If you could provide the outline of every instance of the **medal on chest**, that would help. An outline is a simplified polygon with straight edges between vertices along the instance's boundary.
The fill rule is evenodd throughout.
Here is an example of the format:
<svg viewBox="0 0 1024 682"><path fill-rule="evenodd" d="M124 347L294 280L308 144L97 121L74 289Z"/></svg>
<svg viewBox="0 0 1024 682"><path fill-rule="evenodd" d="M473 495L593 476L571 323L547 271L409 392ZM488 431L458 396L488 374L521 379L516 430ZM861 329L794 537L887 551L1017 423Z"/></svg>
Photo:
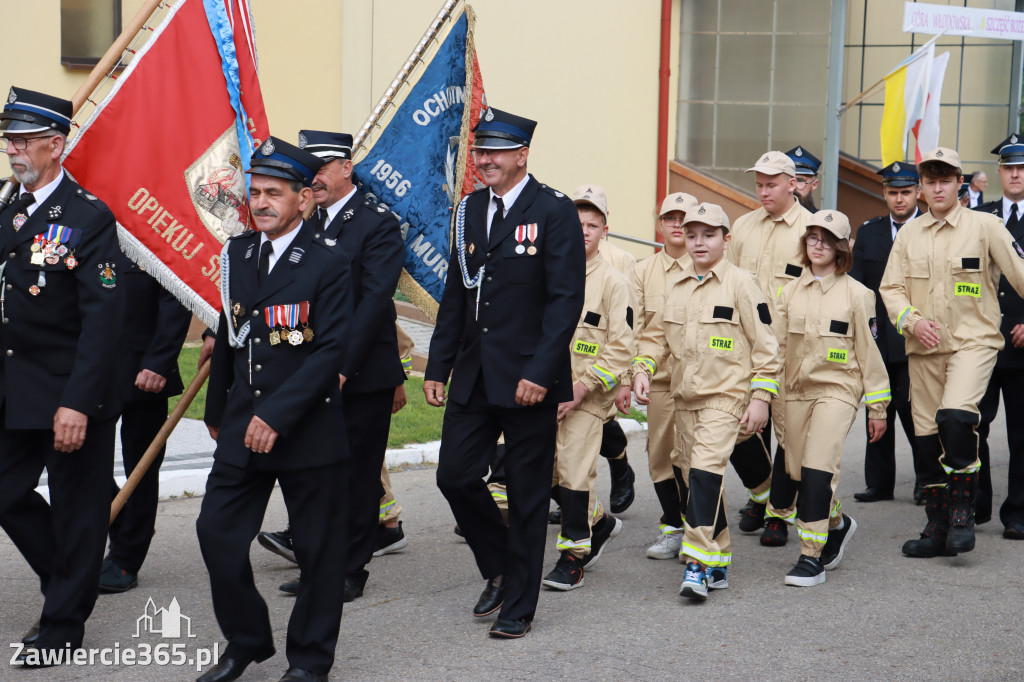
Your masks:
<svg viewBox="0 0 1024 682"><path fill-rule="evenodd" d="M267 327L271 330L269 334L269 341L273 347L285 342L292 346L298 346L304 343L312 342L315 333L308 325L310 306L308 300L300 303L269 306L264 309L264 317Z"/></svg>

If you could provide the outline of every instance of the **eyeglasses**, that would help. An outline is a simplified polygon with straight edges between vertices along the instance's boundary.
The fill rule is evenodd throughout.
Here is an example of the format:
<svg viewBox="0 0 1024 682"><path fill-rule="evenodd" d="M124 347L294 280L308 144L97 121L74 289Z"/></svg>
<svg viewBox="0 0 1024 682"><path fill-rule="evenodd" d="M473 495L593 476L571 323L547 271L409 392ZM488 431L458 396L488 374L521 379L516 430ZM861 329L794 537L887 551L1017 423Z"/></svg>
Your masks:
<svg viewBox="0 0 1024 682"><path fill-rule="evenodd" d="M797 185L801 187L808 184L811 184L818 179L815 177L810 177L798 176L796 179Z"/></svg>
<svg viewBox="0 0 1024 682"><path fill-rule="evenodd" d="M672 217L664 216L659 219L663 222L668 225L682 225L685 219L681 217Z"/></svg>
<svg viewBox="0 0 1024 682"><path fill-rule="evenodd" d="M26 137L12 138L0 137L0 152L6 152L9 146L13 146L17 151L24 151L28 146L28 142L32 140L47 139L54 136L50 135L44 135L46 136Z"/></svg>
<svg viewBox="0 0 1024 682"><path fill-rule="evenodd" d="M808 234L804 236L804 241L807 246L816 246L820 244L822 249L826 250L830 250L834 248L833 245L824 239L813 234Z"/></svg>

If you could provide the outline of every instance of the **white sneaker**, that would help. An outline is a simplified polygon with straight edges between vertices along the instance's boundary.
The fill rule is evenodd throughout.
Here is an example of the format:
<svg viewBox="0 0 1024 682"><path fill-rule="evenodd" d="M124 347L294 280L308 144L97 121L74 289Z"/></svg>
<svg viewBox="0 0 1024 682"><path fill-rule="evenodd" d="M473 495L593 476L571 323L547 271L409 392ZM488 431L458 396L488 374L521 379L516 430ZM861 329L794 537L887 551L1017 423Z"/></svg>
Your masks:
<svg viewBox="0 0 1024 682"><path fill-rule="evenodd" d="M646 556L651 559L663 560L676 558L681 550L682 540L682 532L674 532L672 533L662 533L656 542L646 550Z"/></svg>

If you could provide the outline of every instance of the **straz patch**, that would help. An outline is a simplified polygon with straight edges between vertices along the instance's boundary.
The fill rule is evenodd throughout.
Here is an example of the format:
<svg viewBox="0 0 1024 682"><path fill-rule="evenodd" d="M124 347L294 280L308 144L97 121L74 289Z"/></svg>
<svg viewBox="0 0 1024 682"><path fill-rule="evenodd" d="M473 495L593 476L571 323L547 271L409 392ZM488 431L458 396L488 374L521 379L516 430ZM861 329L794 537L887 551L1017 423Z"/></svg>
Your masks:
<svg viewBox="0 0 1024 682"><path fill-rule="evenodd" d="M828 348L826 359L830 362L834 362L844 364L848 362L848 350Z"/></svg>
<svg viewBox="0 0 1024 682"><path fill-rule="evenodd" d="M955 296L970 296L976 298L981 298L981 285L979 284L962 282L955 282Z"/></svg>
<svg viewBox="0 0 1024 682"><path fill-rule="evenodd" d="M878 326L877 317L872 317L869 321L869 325L871 332L873 338L877 340L878 336Z"/></svg>
<svg viewBox="0 0 1024 682"><path fill-rule="evenodd" d="M710 339L709 348L715 350L733 351L733 338L712 336Z"/></svg>
<svg viewBox="0 0 1024 682"><path fill-rule="evenodd" d="M595 342L591 342L579 339L574 342L573 352L584 355L593 356L597 356L599 348L599 344Z"/></svg>
<svg viewBox="0 0 1024 682"><path fill-rule="evenodd" d="M1024 247L1017 241L1013 241L1012 245L1016 252L1017 252L1018 256L1024 259Z"/></svg>

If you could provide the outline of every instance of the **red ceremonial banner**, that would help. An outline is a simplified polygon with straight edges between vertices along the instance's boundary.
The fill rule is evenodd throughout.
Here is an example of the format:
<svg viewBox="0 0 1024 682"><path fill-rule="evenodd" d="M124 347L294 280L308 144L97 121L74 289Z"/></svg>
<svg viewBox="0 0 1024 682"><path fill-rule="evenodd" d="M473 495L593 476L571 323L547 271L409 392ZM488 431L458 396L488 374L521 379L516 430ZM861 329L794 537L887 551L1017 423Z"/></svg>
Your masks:
<svg viewBox="0 0 1024 682"><path fill-rule="evenodd" d="M223 0L225 13L220 13L217 1L208 9L201 0L181 0L138 53L74 138L63 165L81 185L104 201L117 218L123 250L208 324L215 327L221 305L219 285L221 247L228 237L249 227L245 170L249 165L248 151L240 151L236 115L222 62L222 53L229 54L232 42L237 60L237 82L233 89L247 117L245 123L257 149L270 133L258 80L255 48L247 0Z"/></svg>

